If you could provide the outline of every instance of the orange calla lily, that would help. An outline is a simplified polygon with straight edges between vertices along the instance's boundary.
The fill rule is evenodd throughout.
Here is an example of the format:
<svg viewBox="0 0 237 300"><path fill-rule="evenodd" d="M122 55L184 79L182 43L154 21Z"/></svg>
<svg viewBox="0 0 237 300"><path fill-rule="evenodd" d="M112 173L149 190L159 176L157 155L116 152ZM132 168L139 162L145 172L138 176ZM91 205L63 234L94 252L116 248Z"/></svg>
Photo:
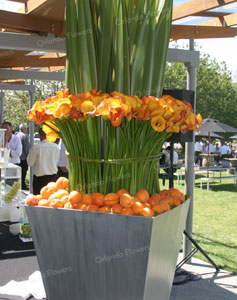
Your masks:
<svg viewBox="0 0 237 300"><path fill-rule="evenodd" d="M95 112L96 108L92 101L85 101L83 102L82 102L81 106L80 110L81 108L82 113L87 114L93 114Z"/></svg>
<svg viewBox="0 0 237 300"><path fill-rule="evenodd" d="M166 121L163 117L157 116L159 117L155 117L151 119L151 124L155 131L160 132L164 131L166 128Z"/></svg>
<svg viewBox="0 0 237 300"><path fill-rule="evenodd" d="M43 123L42 130L45 132L47 141L50 142L55 142L57 138L59 138L58 134L55 132L58 132L59 131L57 127L53 124L49 122L46 122L44 125Z"/></svg>
<svg viewBox="0 0 237 300"><path fill-rule="evenodd" d="M198 113L196 116L196 122L197 120L196 124L197 123L201 129L202 126L202 122L203 122L202 116Z"/></svg>

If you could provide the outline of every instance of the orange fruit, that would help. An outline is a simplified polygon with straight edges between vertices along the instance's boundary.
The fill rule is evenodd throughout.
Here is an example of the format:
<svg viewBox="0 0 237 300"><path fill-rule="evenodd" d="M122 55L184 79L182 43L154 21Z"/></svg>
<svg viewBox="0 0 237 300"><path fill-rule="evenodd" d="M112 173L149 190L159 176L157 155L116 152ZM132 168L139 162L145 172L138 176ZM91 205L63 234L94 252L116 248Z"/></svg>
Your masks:
<svg viewBox="0 0 237 300"><path fill-rule="evenodd" d="M64 208L69 209L73 209L74 208L73 205L69 202L67 202L64 206Z"/></svg>
<svg viewBox="0 0 237 300"><path fill-rule="evenodd" d="M47 186L43 187L40 191L40 193L43 199L48 199L50 195L51 195L55 192L54 191L50 186Z"/></svg>
<svg viewBox="0 0 237 300"><path fill-rule="evenodd" d="M50 207L48 206L50 206L50 202L46 199L43 199L39 201L38 206Z"/></svg>
<svg viewBox="0 0 237 300"><path fill-rule="evenodd" d="M182 204L185 200L185 198L184 194L181 193L179 197L179 198Z"/></svg>
<svg viewBox="0 0 237 300"><path fill-rule="evenodd" d="M124 194L129 194L129 192L125 189L119 189L121 190L117 191L117 196L118 194L119 198Z"/></svg>
<svg viewBox="0 0 237 300"><path fill-rule="evenodd" d="M181 202L179 198L173 198L173 204L175 207L179 206Z"/></svg>
<svg viewBox="0 0 237 300"><path fill-rule="evenodd" d="M98 205L96 206L102 207L104 203L104 195L100 193L93 193L92 196L92 200L93 204Z"/></svg>
<svg viewBox="0 0 237 300"><path fill-rule="evenodd" d="M93 204L89 205L87 207L88 212L89 211L98 211L99 209L99 207L97 205Z"/></svg>
<svg viewBox="0 0 237 300"><path fill-rule="evenodd" d="M50 202L55 199L59 199L59 197L58 197L56 192L53 193L53 194L49 196L48 201L50 201Z"/></svg>
<svg viewBox="0 0 237 300"><path fill-rule="evenodd" d="M75 209L77 209L85 211L87 210L87 205L83 203L80 203L73 205Z"/></svg>
<svg viewBox="0 0 237 300"><path fill-rule="evenodd" d="M68 195L66 195L62 197L61 200L62 201L64 205L68 202L69 202L68 199Z"/></svg>
<svg viewBox="0 0 237 300"><path fill-rule="evenodd" d="M135 201L135 202L132 208L133 208L134 214L139 215L141 214L144 208L143 202L142 204L140 201Z"/></svg>
<svg viewBox="0 0 237 300"><path fill-rule="evenodd" d="M154 212L151 208L147 207L144 207L143 211L142 211L141 215L147 217L153 217L154 216Z"/></svg>
<svg viewBox="0 0 237 300"><path fill-rule="evenodd" d="M92 195L90 194L83 194L82 198L82 202L87 205L87 206L92 204Z"/></svg>
<svg viewBox="0 0 237 300"><path fill-rule="evenodd" d="M164 196L168 195L168 190L166 189L163 190L159 192L161 193L159 193L162 199L164 198Z"/></svg>
<svg viewBox="0 0 237 300"><path fill-rule="evenodd" d="M164 212L164 209L162 205L161 204L157 204L157 205L153 207L153 211L156 213L161 214Z"/></svg>
<svg viewBox="0 0 237 300"><path fill-rule="evenodd" d="M50 207L59 208L63 208L64 207L64 203L59 199L53 199L50 203Z"/></svg>
<svg viewBox="0 0 237 300"><path fill-rule="evenodd" d="M136 195L136 196L138 200L139 201L143 203L148 202L149 198L149 193L144 189L142 189L138 191Z"/></svg>
<svg viewBox="0 0 237 300"><path fill-rule="evenodd" d="M166 196L162 199L165 201L171 206L173 206L173 198L169 196Z"/></svg>
<svg viewBox="0 0 237 300"><path fill-rule="evenodd" d="M111 206L117 204L119 201L119 197L117 193L109 193L105 196L104 201L105 205L107 206Z"/></svg>
<svg viewBox="0 0 237 300"><path fill-rule="evenodd" d="M171 197L175 198L179 198L179 197L181 193L178 189L174 188L172 188L168 191L168 195Z"/></svg>
<svg viewBox="0 0 237 300"><path fill-rule="evenodd" d="M164 212L166 212L170 210L170 206L166 201L162 200L161 202L160 200L160 204L164 210Z"/></svg>
<svg viewBox="0 0 237 300"><path fill-rule="evenodd" d="M41 199L37 198L37 196L32 194L30 194L26 197L25 202L26 204L30 206L37 206L39 202Z"/></svg>
<svg viewBox="0 0 237 300"><path fill-rule="evenodd" d="M123 208L121 204L116 204L112 206L111 209L112 213L115 213L120 214Z"/></svg>
<svg viewBox="0 0 237 300"><path fill-rule="evenodd" d="M64 189L59 189L56 193L56 194L60 200L63 196L69 196L69 192Z"/></svg>
<svg viewBox="0 0 237 300"><path fill-rule="evenodd" d="M56 185L57 189L68 189L69 184L69 180L67 178L63 177L59 177L56 182Z"/></svg>
<svg viewBox="0 0 237 300"><path fill-rule="evenodd" d="M57 191L57 189L56 182L50 182L46 185L49 187L55 192Z"/></svg>
<svg viewBox="0 0 237 300"><path fill-rule="evenodd" d="M130 207L123 207L122 211L121 212L122 215L134 215L134 212L132 208Z"/></svg>
<svg viewBox="0 0 237 300"><path fill-rule="evenodd" d="M126 194L126 193L122 195L120 199L120 204L124 207L132 207L135 202L134 197L133 198L130 194Z"/></svg>
<svg viewBox="0 0 237 300"><path fill-rule="evenodd" d="M108 213L112 212L111 211L111 208L107 206L103 206L99 208L99 212Z"/></svg>
<svg viewBox="0 0 237 300"><path fill-rule="evenodd" d="M152 208L150 207L152 206L148 203L144 203L144 207Z"/></svg>
<svg viewBox="0 0 237 300"><path fill-rule="evenodd" d="M161 198L160 194L156 193L152 195L148 201L148 202L151 206L152 207L153 207L158 204L161 199Z"/></svg>
<svg viewBox="0 0 237 300"><path fill-rule="evenodd" d="M69 202L73 205L74 204L76 204L82 202L82 196L81 192L77 191L74 191L70 192L70 193L68 197Z"/></svg>

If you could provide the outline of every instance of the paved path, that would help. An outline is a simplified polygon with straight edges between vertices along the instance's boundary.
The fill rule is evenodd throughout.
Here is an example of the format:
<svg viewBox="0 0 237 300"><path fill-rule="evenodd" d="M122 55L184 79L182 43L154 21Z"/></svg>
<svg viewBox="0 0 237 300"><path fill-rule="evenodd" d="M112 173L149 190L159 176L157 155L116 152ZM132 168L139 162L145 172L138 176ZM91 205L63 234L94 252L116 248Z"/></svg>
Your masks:
<svg viewBox="0 0 237 300"><path fill-rule="evenodd" d="M184 284L178 285L174 285L171 294L170 300L237 300L237 274L235 276L228 272L223 270L217 273L215 269L209 264L201 260L192 257L192 264L185 264L181 269L197 275L195 276L193 281L190 281ZM175 281L183 280L184 276L179 276L175 278Z"/></svg>

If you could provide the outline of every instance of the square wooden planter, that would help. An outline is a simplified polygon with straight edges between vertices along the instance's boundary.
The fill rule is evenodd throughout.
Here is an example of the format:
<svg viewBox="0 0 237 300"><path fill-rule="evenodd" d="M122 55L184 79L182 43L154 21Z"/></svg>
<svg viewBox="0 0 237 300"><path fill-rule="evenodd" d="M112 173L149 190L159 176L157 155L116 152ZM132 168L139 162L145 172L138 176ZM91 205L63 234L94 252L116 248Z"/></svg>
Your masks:
<svg viewBox="0 0 237 300"><path fill-rule="evenodd" d="M30 223L40 269L42 275L47 297L47 300L63 300L67 299L82 300L169 300L178 254L189 206L189 199L181 205L166 213L153 218L100 213L73 210L26 206L26 208Z"/></svg>

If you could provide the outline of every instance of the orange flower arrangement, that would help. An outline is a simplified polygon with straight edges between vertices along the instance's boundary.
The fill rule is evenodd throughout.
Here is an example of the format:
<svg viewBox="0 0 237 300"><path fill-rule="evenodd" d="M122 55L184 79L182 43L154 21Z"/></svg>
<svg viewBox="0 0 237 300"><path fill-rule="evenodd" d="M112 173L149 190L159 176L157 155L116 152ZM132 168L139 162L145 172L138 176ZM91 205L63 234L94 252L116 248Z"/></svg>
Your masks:
<svg viewBox="0 0 237 300"><path fill-rule="evenodd" d="M163 144L171 134L180 132L184 133L188 130L198 130L202 123L202 116L194 114L191 105L187 102L178 100L167 94L159 98L151 96L138 97L126 95L117 91L109 93L93 90L74 95L70 94L68 89L57 91L57 95L44 101L36 101L28 115L28 120L43 124L43 129L46 133L48 141L52 141L58 137L62 138L68 152L69 168L69 178L70 190L80 190L83 194L99 192L106 194L125 188L133 194L140 189L147 189L150 194L159 192L158 179L158 165L159 155Z"/></svg>
<svg viewBox="0 0 237 300"><path fill-rule="evenodd" d="M73 119L78 119L85 122L89 115L93 117L101 116L105 119L109 119L113 127L120 126L125 117L129 122L133 117L139 121L145 120L146 121L151 120L151 125L155 131L160 132L176 133L180 132L184 133L188 130L192 130L199 131L197 126L201 127L202 122L202 118L200 114L194 115L192 107L188 102L178 100L169 95L165 95L159 98L151 96L145 96L141 99L136 96L128 96L116 91L109 94L94 90L75 95L70 95L68 90L67 89L57 92L57 96L51 97L44 101L36 101L34 105L28 114L28 120L40 123L47 123L52 127L51 121L57 119L69 117ZM55 132L47 130L48 136L56 137Z"/></svg>

